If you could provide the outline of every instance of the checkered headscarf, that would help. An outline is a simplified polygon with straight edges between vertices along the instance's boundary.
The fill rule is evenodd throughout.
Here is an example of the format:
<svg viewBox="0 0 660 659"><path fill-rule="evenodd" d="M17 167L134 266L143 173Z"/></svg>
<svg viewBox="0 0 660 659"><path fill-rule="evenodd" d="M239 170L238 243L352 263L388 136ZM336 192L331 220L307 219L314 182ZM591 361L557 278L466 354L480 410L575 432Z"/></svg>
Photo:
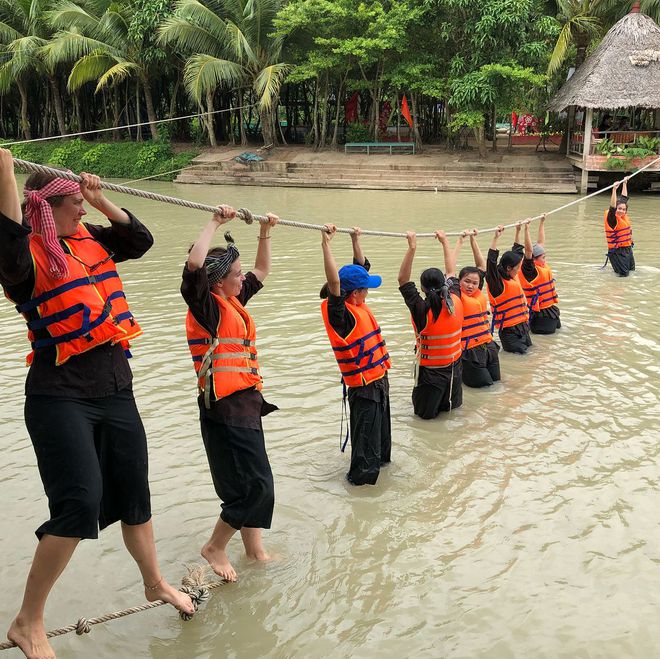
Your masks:
<svg viewBox="0 0 660 659"><path fill-rule="evenodd" d="M226 252L221 255L211 255L206 257L204 263L207 272L209 284L211 286L223 279L228 273L232 265L240 256L239 252L229 231L224 234L227 245Z"/></svg>
<svg viewBox="0 0 660 659"><path fill-rule="evenodd" d="M68 276L68 266L64 251L57 237L57 232L51 206L46 199L56 196L66 196L80 193L80 185L76 182L61 178L57 178L38 190L25 189L24 194L26 202L25 209L25 216L33 231L41 235L48 255L51 276L56 279L61 279Z"/></svg>

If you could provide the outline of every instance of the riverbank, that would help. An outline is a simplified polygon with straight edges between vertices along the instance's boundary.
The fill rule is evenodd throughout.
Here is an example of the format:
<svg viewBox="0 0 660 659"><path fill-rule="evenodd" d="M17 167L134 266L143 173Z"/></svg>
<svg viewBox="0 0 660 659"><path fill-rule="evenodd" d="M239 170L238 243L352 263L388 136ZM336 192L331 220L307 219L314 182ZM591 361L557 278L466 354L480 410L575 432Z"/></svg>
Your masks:
<svg viewBox="0 0 660 659"><path fill-rule="evenodd" d="M577 193L573 169L564 156L556 152L537 151L529 147L517 147L511 151L501 149L490 153L482 160L474 150L447 150L443 147L425 146L423 152L414 154L364 153L344 153L344 149L315 151L310 147L291 145L278 147L258 154L264 160L239 163L234 158L247 149L239 147L220 147L205 150L191 162L191 167L180 174L176 180L180 183L259 186L429 191L456 191L542 193Z"/></svg>

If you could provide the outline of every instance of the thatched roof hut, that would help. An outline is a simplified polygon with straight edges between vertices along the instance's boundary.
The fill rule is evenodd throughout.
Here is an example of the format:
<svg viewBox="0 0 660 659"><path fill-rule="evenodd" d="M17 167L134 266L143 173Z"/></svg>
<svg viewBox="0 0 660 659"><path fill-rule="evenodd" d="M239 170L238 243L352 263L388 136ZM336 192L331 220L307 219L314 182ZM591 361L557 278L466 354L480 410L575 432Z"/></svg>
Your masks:
<svg viewBox="0 0 660 659"><path fill-rule="evenodd" d="M561 111L570 106L576 106L595 109L613 109L631 107L660 108L660 28L651 18L638 12L638 5L612 27L595 50L550 101L549 110Z"/></svg>

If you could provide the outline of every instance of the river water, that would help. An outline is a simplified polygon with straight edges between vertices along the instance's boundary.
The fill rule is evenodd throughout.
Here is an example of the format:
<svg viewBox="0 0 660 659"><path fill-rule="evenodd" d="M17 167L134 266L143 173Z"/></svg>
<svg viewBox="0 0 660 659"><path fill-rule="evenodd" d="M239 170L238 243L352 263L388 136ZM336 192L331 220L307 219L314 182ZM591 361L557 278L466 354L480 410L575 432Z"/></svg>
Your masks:
<svg viewBox="0 0 660 659"><path fill-rule="evenodd" d="M231 541L229 552L241 580L218 589L192 622L184 623L164 607L94 627L87 637L70 634L52 641L59 657L251 658L256 657L653 657L660 646L660 476L658 439L660 255L657 227L660 198L633 195L630 212L634 224L638 270L625 280L600 269L605 251L602 222L607 193L551 217L547 223L547 254L558 280L563 328L555 337L537 337L528 356L501 355L503 381L487 390L465 390L463 407L430 422L414 418L411 407L412 329L395 281L406 240L364 237L364 251L385 283L369 297L392 354L391 389L394 459L374 487L352 488L344 481L349 456L338 451L342 389L320 318L318 292L324 280L318 233L279 226L273 233L273 271L264 289L248 306L257 323L265 397L281 409L263 420L277 488L273 529L265 533L267 547L280 558L267 566L251 566L241 556L240 539ZM151 227L157 243L142 260L120 265L129 301L145 332L133 345L136 398L149 436L152 501L159 554L164 574L175 584L198 556L219 512L199 433L193 371L184 335L185 307L178 288L187 250L207 220L206 214L136 198L114 197ZM400 231L494 226L557 207L569 200L567 196L416 193L193 186L143 182L140 187L212 204L225 202L304 221ZM22 417L25 343L23 323L6 300L0 314L0 366L3 384L0 494L4 511L0 521L1 581L0 622L6 629L18 606L35 543L34 530L47 516L47 505ZM50 597L45 619L49 629L143 602L138 571L122 545L118 527L110 527L97 542L84 541ZM237 223L233 228L245 270L254 261L257 227ZM442 262L438 242L420 239L414 273ZM338 235L332 244L339 263L350 261L349 236ZM472 262L467 243L458 265ZM500 240L504 249L513 239L509 230ZM485 255L490 236L479 237Z"/></svg>

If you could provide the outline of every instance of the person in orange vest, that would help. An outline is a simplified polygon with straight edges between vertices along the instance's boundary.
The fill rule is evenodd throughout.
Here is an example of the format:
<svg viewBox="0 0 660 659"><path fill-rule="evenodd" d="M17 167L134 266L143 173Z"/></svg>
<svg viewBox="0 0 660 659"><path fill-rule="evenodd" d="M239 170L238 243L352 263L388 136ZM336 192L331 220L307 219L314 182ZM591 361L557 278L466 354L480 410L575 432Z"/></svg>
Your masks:
<svg viewBox="0 0 660 659"><path fill-rule="evenodd" d="M622 277L628 276L630 272L635 270L635 261L633 253L633 246L632 225L627 213L628 209L628 192L627 188L628 176L621 182L616 182L612 189L610 207L605 213L604 224L608 250L604 268L609 260L615 273ZM617 191L622 182L621 195L617 197Z"/></svg>
<svg viewBox="0 0 660 659"><path fill-rule="evenodd" d="M82 539L96 539L100 529L120 521L125 545L138 564L148 601L161 599L190 614L194 612L191 599L165 582L157 560L151 517L146 435L132 394L132 375L127 359L128 340L142 333L127 304L115 263L143 256L154 242L149 230L131 214L105 199L98 177L83 173L81 184L45 173L30 174L25 184L24 202L21 206L11 152L0 148L0 285L26 320L31 348L26 386L25 421L35 452L40 474L48 500L51 517L36 530L38 543L27 581L21 606L6 635L29 657L55 657L44 628L44 609L48 595ZM109 226L83 223L85 201L108 218Z"/></svg>
<svg viewBox="0 0 660 659"><path fill-rule="evenodd" d="M365 301L370 288L378 288L382 282L381 276L369 274L370 264L363 253L359 241L360 229L355 227L352 236L354 262L338 270L329 244L336 233L336 225L328 224L322 232L322 248L326 281L320 293L322 299L321 310L325 328L342 376L344 388L344 400L348 399L350 414L351 461L346 477L352 485L376 485L381 466L391 461L391 430L388 371L391 365L389 355L377 321ZM348 436L341 447L343 452Z"/></svg>
<svg viewBox="0 0 660 659"><path fill-rule="evenodd" d="M448 280L439 268L430 268L423 271L420 277L420 284L425 297L421 296L415 284L411 281L412 267L417 246L415 232L407 231L408 249L401 264L398 277L399 289L410 312L416 339L416 358L418 366L412 396L414 413L422 419L434 419L441 412L461 407L462 401L462 341L463 307L460 295L460 287L456 279ZM453 253L449 246L448 239L443 231L436 231L436 238L442 244L446 270L449 274L454 272Z"/></svg>
<svg viewBox="0 0 660 659"><path fill-rule="evenodd" d="M469 237L475 263L475 266L466 266L461 269L458 276L464 315L462 331L462 365L463 369L462 380L464 385L474 388L489 386L501 379L499 356L500 347L493 339L490 328L490 323L486 297L483 292L486 270L486 261L482 254L476 239L478 232L476 228L462 232L458 239L454 252L453 263L457 263L459 252L465 237ZM454 277L454 273L446 272L448 279Z"/></svg>
<svg viewBox="0 0 660 659"><path fill-rule="evenodd" d="M491 330L497 328L501 344L504 351L521 354L525 354L532 343L530 336L528 307L526 298L518 279L518 272L520 268L523 255L513 250L505 252L500 259L497 247L497 241L504 231L504 227L500 225L496 230L487 256L486 273L486 280L492 317Z"/></svg>
<svg viewBox="0 0 660 659"><path fill-rule="evenodd" d="M521 267L518 273L518 277L528 302L530 331L535 334L552 334L561 327L560 314L554 276L552 270L546 262L544 222L546 218L545 214L540 217L537 241L532 246L528 220L524 222L524 246L519 243L519 236L521 225L516 226L516 235L514 241L513 250L524 255Z"/></svg>
<svg viewBox="0 0 660 659"><path fill-rule="evenodd" d="M270 557L263 546L262 529L270 529L274 505L274 486L272 473L266 450L261 418L278 408L264 400L257 356L255 323L244 305L261 290L271 268L271 230L278 220L277 216L268 213L268 222L261 223L254 268L243 275L238 250L229 233L225 233L226 247L210 247L216 230L235 217L237 212L230 206L220 205L191 249L182 276L181 292L188 306L186 333L198 383L201 432L215 490L221 502L221 512L210 538L202 547L201 553L217 575L229 581L236 581L237 575L225 550L235 532L240 531L247 558L266 562Z"/></svg>

